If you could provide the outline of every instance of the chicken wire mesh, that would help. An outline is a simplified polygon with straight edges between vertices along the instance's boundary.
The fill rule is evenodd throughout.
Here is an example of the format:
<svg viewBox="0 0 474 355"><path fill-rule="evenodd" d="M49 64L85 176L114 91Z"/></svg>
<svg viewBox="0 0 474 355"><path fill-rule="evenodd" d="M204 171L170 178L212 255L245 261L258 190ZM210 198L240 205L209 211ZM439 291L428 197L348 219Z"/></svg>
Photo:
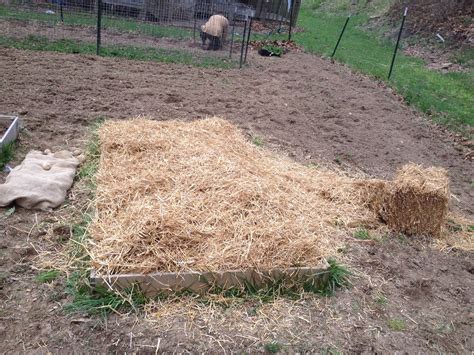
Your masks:
<svg viewBox="0 0 474 355"><path fill-rule="evenodd" d="M228 65L234 60L239 61L239 54L246 53L251 19L263 22L281 30L295 22L301 1L281 0L249 0L245 1L227 0L52 0L48 1L34 0L0 0L0 35L4 43L14 41L14 47L27 47L33 42L33 47L40 49L56 48L60 51L83 53L99 53L98 48L100 44L101 54L113 56L123 56L133 59L146 59L170 62L176 61L191 64L198 62L207 65ZM229 20L225 38L216 43L202 35L202 29L212 16L219 14Z"/></svg>

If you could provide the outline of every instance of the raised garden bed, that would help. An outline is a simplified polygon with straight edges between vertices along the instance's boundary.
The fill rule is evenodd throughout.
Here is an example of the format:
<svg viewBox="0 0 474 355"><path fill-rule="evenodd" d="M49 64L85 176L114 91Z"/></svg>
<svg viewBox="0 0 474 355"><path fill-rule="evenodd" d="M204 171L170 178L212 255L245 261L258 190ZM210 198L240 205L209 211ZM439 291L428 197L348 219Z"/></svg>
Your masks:
<svg viewBox="0 0 474 355"><path fill-rule="evenodd" d="M19 118L15 116L0 115L0 148L14 141L18 137L19 131Z"/></svg>

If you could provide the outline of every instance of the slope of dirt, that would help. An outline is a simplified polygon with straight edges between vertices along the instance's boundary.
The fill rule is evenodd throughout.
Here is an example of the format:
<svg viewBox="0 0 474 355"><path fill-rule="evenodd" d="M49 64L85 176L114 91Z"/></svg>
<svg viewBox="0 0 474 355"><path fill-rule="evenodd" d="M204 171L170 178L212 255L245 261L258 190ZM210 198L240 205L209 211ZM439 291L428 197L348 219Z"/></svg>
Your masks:
<svg viewBox="0 0 474 355"><path fill-rule="evenodd" d="M362 76L353 74L346 68L307 54L290 54L281 59L250 56L252 67L242 70L205 70L197 68L84 56L0 49L1 108L4 112L20 114L24 123L17 163L28 149L59 149L85 146L89 125L99 117L124 119L143 114L158 119L192 119L217 115L233 121L250 135L262 137L265 145L287 153L303 163L338 164L351 171L358 170L377 177L390 177L399 166L409 161L446 167L451 176L454 208L473 214L472 161L465 158L465 149L402 103L389 89ZM19 210L9 216L0 209L0 348L2 352L25 351L38 353L64 351L90 352L161 351L263 351L263 344L275 340L291 351L393 352L402 350L412 353L429 351L464 353L474 350L471 334L473 318L472 297L474 293L472 253L451 249L442 252L431 248L428 241L393 238L380 241L357 242L349 237L344 259L356 273L353 288L328 299L314 297L295 302L286 300L264 306L250 302L228 308L200 308L193 302L176 305L177 312L172 317L149 315L156 323L145 322L143 314L123 316L113 315L105 320L81 314L66 315L61 307L69 301L61 278L49 285L35 282L37 249L47 245L46 232L54 221L66 226L53 229L52 237L57 246L69 238L70 205L79 210L86 203L83 191L76 185L69 195L67 206L52 213Z"/></svg>

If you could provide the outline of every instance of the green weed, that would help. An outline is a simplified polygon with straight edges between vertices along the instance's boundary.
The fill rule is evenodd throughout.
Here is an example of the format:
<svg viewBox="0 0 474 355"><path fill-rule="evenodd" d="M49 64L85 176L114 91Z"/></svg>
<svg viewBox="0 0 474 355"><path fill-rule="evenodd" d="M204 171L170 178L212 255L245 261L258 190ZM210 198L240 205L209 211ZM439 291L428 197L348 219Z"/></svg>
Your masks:
<svg viewBox="0 0 474 355"><path fill-rule="evenodd" d="M251 142L258 147L263 147L264 143L263 138L258 136L254 136L254 138L253 136Z"/></svg>
<svg viewBox="0 0 474 355"><path fill-rule="evenodd" d="M266 352L274 354L279 352L281 351L283 347L282 344L279 343L275 341L271 341L273 342L266 343L264 346L264 348Z"/></svg>
<svg viewBox="0 0 474 355"><path fill-rule="evenodd" d="M127 290L125 290L120 294L112 292L104 288L98 287L92 288L87 281L87 275L80 271L75 271L69 278L67 282L66 292L73 298L72 302L64 306L65 311L69 313L86 313L92 315L96 315L105 316L111 312L127 311L141 306L147 302L147 298L142 294L138 287L134 286Z"/></svg>
<svg viewBox="0 0 474 355"><path fill-rule="evenodd" d="M394 331L404 331L406 328L406 322L402 319L392 318L394 319L389 319L387 323L389 328Z"/></svg>
<svg viewBox="0 0 474 355"><path fill-rule="evenodd" d="M354 236L356 239L363 240L369 240L370 238L369 231L365 229L359 229L354 232Z"/></svg>
<svg viewBox="0 0 474 355"><path fill-rule="evenodd" d="M383 294L379 294L375 299L375 302L379 305L384 306L388 304L388 300Z"/></svg>
<svg viewBox="0 0 474 355"><path fill-rule="evenodd" d="M91 133L89 140L87 144L86 153L86 160L81 166L77 173L77 177L80 179L85 179L93 191L95 188L95 174L97 173L100 155L100 144L98 134L98 130L103 122L103 118L98 118L95 124L92 126Z"/></svg>
<svg viewBox="0 0 474 355"><path fill-rule="evenodd" d="M0 171L4 168L6 164L14 158L15 150L15 144L16 143L12 142L2 146L0 150Z"/></svg>
<svg viewBox="0 0 474 355"><path fill-rule="evenodd" d="M276 56L281 57L284 53L284 51L282 47L272 44L265 44L262 48L262 50L265 50L271 54L271 56Z"/></svg>
<svg viewBox="0 0 474 355"><path fill-rule="evenodd" d="M322 284L318 285L318 288L314 291L324 296L332 296L338 288L341 288L350 286L349 275L350 277L351 273L345 266L341 265L334 259L328 259L329 267L328 271L326 271L327 277Z"/></svg>
<svg viewBox="0 0 474 355"><path fill-rule="evenodd" d="M225 289L209 282L208 296L203 296L199 298L200 301L206 303L211 301L215 303L213 295L219 295L223 306L237 302L257 301L259 303L264 303L271 302L280 297L291 299L300 299L303 292L318 294L324 296L332 296L338 288L344 287L348 287L350 284L348 277L352 274L343 266L337 263L334 259L328 260L329 266L328 270L324 271L320 274L309 277L307 281L303 281L296 283L286 279L278 279L268 283L263 287L256 288L251 282L243 281L240 287L227 288ZM186 290L174 294L174 296L195 295L191 290ZM161 295L158 297L168 297L168 295ZM205 278L200 281L206 283Z"/></svg>
<svg viewBox="0 0 474 355"><path fill-rule="evenodd" d="M54 281L60 274L61 273L57 270L49 270L41 272L36 276L36 280L41 283L48 283Z"/></svg>

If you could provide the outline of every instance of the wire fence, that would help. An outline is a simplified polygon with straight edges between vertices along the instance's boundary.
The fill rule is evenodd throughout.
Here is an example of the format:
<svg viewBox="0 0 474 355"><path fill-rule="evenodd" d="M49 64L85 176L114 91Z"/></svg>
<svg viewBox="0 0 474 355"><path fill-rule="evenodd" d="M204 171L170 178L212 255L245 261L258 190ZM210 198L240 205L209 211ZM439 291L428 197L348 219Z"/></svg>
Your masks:
<svg viewBox="0 0 474 355"><path fill-rule="evenodd" d="M32 46L41 49L55 48L60 51L94 53L113 56L123 56L133 59L145 59L193 64L232 66L237 63L241 65L246 62L250 34L256 22L270 23L281 29L290 30L296 20L301 1L297 0L249 0L245 1L227 0L36 0L0 0L0 34L2 43L16 41L12 45L18 47ZM207 24L213 15L221 15L227 19L226 31L211 34Z"/></svg>

